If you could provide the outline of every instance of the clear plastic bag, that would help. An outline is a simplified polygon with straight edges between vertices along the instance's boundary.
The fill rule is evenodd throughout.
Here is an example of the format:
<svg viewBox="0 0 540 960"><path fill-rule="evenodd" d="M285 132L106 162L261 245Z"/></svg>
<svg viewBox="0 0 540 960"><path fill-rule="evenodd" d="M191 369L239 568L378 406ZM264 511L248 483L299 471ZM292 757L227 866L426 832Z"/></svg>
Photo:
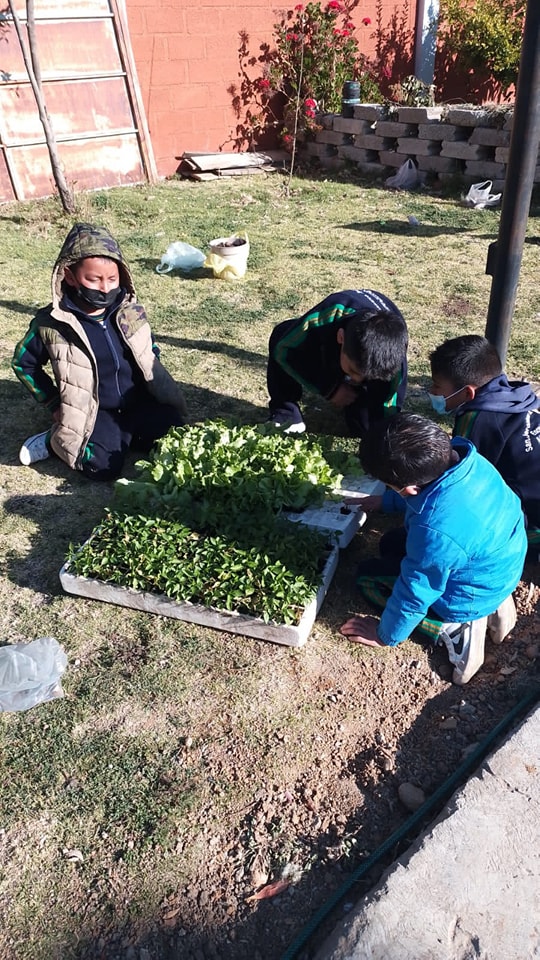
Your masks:
<svg viewBox="0 0 540 960"><path fill-rule="evenodd" d="M160 263L156 267L156 272L161 274L170 272L177 269L188 271L201 267L204 263L205 259L205 254L201 251L187 243L179 241L170 244L163 256Z"/></svg>
<svg viewBox="0 0 540 960"><path fill-rule="evenodd" d="M24 711L40 703L63 696L63 690L59 679L67 667L67 658L65 652L54 638L42 637L27 643L21 643L0 647L0 711Z"/></svg>
<svg viewBox="0 0 540 960"><path fill-rule="evenodd" d="M210 242L210 251L205 261L205 266L212 269L215 277L227 280L234 280L244 277L247 271L247 264L249 253L249 240L245 232L241 232L228 237L218 238Z"/></svg>
<svg viewBox="0 0 540 960"><path fill-rule="evenodd" d="M409 158L400 166L396 174L389 177L385 180L385 186L397 189L413 189L419 184L418 170L413 160Z"/></svg>
<svg viewBox="0 0 540 960"><path fill-rule="evenodd" d="M471 185L467 194L463 197L463 201L466 206L472 207L478 209L483 209L487 207L492 207L498 204L502 195L501 193L493 194L491 192L493 184L491 179L480 183Z"/></svg>

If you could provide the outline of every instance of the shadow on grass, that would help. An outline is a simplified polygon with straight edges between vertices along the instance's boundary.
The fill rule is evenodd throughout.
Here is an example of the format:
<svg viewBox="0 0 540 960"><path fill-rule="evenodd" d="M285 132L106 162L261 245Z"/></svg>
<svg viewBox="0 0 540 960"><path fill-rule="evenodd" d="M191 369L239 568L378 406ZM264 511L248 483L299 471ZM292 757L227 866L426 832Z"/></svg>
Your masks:
<svg viewBox="0 0 540 960"><path fill-rule="evenodd" d="M414 237L435 237L443 235L463 233L470 231L470 226L446 226L426 224L422 223L412 224L405 220L386 219L385 220L361 222L340 225L341 229L346 229L360 232L386 234L398 234Z"/></svg>
<svg viewBox="0 0 540 960"><path fill-rule="evenodd" d="M198 350L204 353L213 353L219 355L225 355L237 361L242 364L248 364L259 367L265 371L266 369L267 358L261 354L250 351L219 341L213 341L202 339L190 339L177 337L165 334L160 334L159 339L159 344L165 344L184 349L193 350Z"/></svg>
<svg viewBox="0 0 540 960"><path fill-rule="evenodd" d="M204 266L190 270L174 269L168 272L157 274L166 281L182 279L189 281L195 281L214 278L214 274L212 269ZM138 258L131 258L130 262L138 264L142 269L152 273L157 272L156 267L161 263L161 259L140 257Z"/></svg>
<svg viewBox="0 0 540 960"><path fill-rule="evenodd" d="M26 305L14 300L0 300L0 308L4 308L14 312L31 316L34 316L36 312L36 308L31 306Z"/></svg>

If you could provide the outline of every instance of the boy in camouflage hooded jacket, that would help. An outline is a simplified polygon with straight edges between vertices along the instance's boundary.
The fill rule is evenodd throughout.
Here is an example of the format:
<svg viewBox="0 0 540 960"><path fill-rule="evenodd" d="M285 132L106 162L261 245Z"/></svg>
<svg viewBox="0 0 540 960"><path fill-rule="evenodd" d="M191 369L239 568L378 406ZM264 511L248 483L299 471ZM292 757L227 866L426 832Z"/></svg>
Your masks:
<svg viewBox="0 0 540 960"><path fill-rule="evenodd" d="M35 399L50 411L53 421L51 429L26 439L18 455L25 466L44 459L54 453L71 467L94 479L112 479L120 474L128 448L132 446L145 452L172 426L185 424L186 408L181 390L160 362L159 350L154 342L144 308L137 302L130 271L117 242L104 227L80 223L74 225L68 234L53 269L52 278L52 303L38 311L24 337L16 346L12 362L13 370ZM52 366L52 378L44 369L48 362Z"/></svg>

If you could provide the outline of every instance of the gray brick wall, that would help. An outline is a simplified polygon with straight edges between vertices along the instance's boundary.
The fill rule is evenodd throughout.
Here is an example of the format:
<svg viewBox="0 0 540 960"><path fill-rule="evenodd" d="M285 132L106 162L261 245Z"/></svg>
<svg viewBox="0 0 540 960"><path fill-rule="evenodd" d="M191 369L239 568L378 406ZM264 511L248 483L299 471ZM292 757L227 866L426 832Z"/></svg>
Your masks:
<svg viewBox="0 0 540 960"><path fill-rule="evenodd" d="M317 134L315 142L306 143L305 148L309 155L317 157L322 165L335 168L348 162L356 164L361 171L388 176L407 159L415 160L421 176L435 175L443 179L457 174L470 183L491 179L495 190L503 190L509 153L513 114L512 107L480 107L463 105L446 107L399 107L389 116L383 106L378 104L360 104L354 108L354 115L351 119L328 113L319 119L323 129ZM535 183L540 183L540 156L535 177Z"/></svg>

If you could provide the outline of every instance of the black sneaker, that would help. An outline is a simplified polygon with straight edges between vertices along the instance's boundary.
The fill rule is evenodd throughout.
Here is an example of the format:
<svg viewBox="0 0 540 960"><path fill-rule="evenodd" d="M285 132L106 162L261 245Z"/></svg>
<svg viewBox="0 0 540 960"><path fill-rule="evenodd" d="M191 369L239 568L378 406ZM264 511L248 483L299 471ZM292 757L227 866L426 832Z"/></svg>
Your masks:
<svg viewBox="0 0 540 960"><path fill-rule="evenodd" d="M437 641L440 644L444 643L447 648L450 662L454 665L452 680L455 684L464 685L475 675L484 662L484 648L487 625L487 617L476 620L460 623L443 623Z"/></svg>
<svg viewBox="0 0 540 960"><path fill-rule="evenodd" d="M286 410L276 410L270 416L267 422L280 429L285 433L295 434L303 434L306 430L306 426L301 416L300 411L295 415L292 411Z"/></svg>

